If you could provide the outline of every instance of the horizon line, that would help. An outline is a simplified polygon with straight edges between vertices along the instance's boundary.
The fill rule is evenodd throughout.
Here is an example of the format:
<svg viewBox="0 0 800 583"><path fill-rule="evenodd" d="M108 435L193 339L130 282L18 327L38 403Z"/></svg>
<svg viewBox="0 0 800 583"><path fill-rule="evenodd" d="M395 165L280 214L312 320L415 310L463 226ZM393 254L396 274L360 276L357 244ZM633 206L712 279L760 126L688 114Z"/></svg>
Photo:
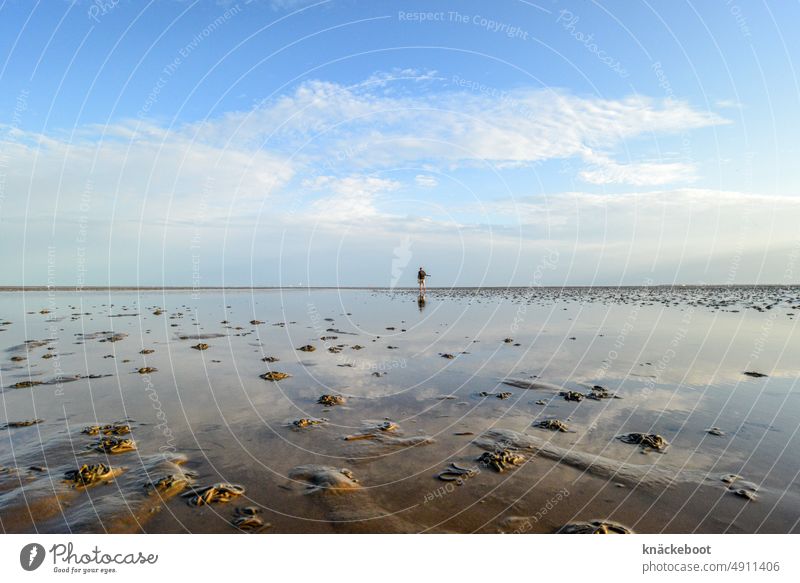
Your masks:
<svg viewBox="0 0 800 583"><path fill-rule="evenodd" d="M417 286L370 286L366 285L354 286L321 285L315 286L298 285L284 286L268 286L264 285L252 286L187 286L183 285L169 286L144 285L138 286L127 285L111 286L90 285L76 286L32 285L0 285L0 292L8 293L29 291L38 292L43 291L66 292L125 291L191 291L195 292L206 291L284 290L288 291L311 290L369 290L392 291L417 291ZM426 290L440 290L521 289L540 288L544 289L605 288L703 288L714 287L727 288L750 287L800 287L800 283L661 283L657 284L575 284L553 285L501 285L434 287L428 286Z"/></svg>

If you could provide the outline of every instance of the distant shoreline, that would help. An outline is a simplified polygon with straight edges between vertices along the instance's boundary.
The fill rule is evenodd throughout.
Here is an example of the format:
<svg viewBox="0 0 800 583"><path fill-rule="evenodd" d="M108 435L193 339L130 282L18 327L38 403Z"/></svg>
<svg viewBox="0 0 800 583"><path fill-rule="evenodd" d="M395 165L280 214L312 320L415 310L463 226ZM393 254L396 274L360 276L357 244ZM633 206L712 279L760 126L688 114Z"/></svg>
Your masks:
<svg viewBox="0 0 800 583"><path fill-rule="evenodd" d="M372 286L207 286L201 287L183 286L17 286L0 286L0 293L31 292L69 292L73 293L90 292L172 292L187 291L196 292L219 291L302 291L333 290L356 291L360 290L389 291L417 291L417 286L398 287ZM615 289L676 288L680 289L695 288L728 288L800 287L800 284L654 284L649 286L641 285L607 285L523 286L467 286L445 287L428 287L427 291L448 290L467 290L530 289L534 288L551 289Z"/></svg>

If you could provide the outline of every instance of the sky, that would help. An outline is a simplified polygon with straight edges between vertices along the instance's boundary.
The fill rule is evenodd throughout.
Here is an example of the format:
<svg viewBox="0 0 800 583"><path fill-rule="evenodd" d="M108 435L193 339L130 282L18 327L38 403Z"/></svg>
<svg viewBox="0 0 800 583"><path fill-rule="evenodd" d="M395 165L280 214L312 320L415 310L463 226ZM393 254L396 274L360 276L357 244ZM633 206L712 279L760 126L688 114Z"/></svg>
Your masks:
<svg viewBox="0 0 800 583"><path fill-rule="evenodd" d="M799 3L652 1L635 2L330 0L132 1L0 0L0 248L3 258L0 285L339 286L411 286L421 264L431 276L429 286L486 286L800 283L800 165L796 164L800 123L800 82L795 68L800 42L792 27L800 18Z"/></svg>

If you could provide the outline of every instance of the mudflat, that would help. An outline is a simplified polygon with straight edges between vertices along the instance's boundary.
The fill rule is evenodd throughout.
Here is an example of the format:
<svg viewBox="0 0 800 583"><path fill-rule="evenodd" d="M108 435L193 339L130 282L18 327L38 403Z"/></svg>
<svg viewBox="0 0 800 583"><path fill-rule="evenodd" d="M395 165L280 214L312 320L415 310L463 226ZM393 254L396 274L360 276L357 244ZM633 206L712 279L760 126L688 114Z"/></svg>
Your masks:
<svg viewBox="0 0 800 583"><path fill-rule="evenodd" d="M327 289L189 290L4 291L0 296L0 527L6 533L29 532L483 532L487 533L800 532L799 334L800 287L735 287L519 288L429 290L423 302L412 290Z"/></svg>

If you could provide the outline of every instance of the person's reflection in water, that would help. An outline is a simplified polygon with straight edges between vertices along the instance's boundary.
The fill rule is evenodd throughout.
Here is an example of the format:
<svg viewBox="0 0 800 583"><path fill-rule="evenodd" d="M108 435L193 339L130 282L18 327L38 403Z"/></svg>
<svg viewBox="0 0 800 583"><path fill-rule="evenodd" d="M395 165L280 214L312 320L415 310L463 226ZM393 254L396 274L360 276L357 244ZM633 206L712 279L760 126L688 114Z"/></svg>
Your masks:
<svg viewBox="0 0 800 583"><path fill-rule="evenodd" d="M424 309L426 305L426 299L424 294L420 294L418 297L418 304L419 310L421 313Z"/></svg>

